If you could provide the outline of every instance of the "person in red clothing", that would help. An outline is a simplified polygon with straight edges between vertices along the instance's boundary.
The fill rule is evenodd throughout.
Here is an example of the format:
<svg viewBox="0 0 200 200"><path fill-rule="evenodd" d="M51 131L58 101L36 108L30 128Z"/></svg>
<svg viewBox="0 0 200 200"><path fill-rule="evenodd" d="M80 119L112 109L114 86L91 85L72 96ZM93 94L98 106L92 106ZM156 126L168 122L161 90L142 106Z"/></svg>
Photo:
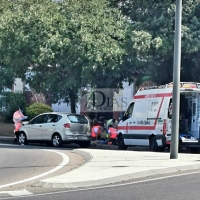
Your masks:
<svg viewBox="0 0 200 200"><path fill-rule="evenodd" d="M14 138L16 138L16 131L17 133L22 125L22 120L29 118L28 117L23 115L23 111L19 108L18 109L13 115L13 120L15 129L14 130Z"/></svg>
<svg viewBox="0 0 200 200"><path fill-rule="evenodd" d="M93 140L97 140L97 138L101 133L101 126L100 125L96 125L92 127L92 130L91 135Z"/></svg>
<svg viewBox="0 0 200 200"><path fill-rule="evenodd" d="M116 141L117 137L117 130L115 127L114 129L112 125L109 125L108 130L109 137L109 141L108 144L115 144L117 140Z"/></svg>

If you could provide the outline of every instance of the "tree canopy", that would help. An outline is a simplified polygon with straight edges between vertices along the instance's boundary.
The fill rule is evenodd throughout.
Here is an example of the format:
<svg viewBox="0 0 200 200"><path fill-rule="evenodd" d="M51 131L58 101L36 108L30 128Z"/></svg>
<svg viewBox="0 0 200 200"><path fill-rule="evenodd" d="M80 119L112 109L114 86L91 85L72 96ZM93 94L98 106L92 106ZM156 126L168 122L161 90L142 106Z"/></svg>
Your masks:
<svg viewBox="0 0 200 200"><path fill-rule="evenodd" d="M173 67L174 39L175 9L175 1L161 0L155 0L151 1L143 0L104 0L100 1L96 0L65 0L58 2L47 0L32 0L28 1L20 0L11 1L0 0L0 54L1 66L10 71L12 76L22 78L29 84L31 88L39 92L50 95L53 102L60 100L71 104L72 112L75 112L75 104L78 99L78 90L83 87L117 88L122 86L123 81L135 82L135 72L144 70L146 73L144 77L138 76L138 83L143 80L148 80L149 75L154 82L161 84L172 81ZM183 2L182 35L182 52L181 81L200 81L198 73L200 66L199 54L200 4L200 0L190 0Z"/></svg>
<svg viewBox="0 0 200 200"><path fill-rule="evenodd" d="M174 40L175 10L176 6L175 1L163 0L155 0L151 1L143 0L132 0L128 1L122 0L110 0L110 4L114 7L119 8L126 17L129 18L132 23L133 30L144 31L148 33L153 39L158 38L161 40L161 44L157 50L151 52L152 59L148 59L149 63L146 67L148 71L151 75L151 79L155 82L161 84L172 81L173 69ZM199 13L200 5L200 0L189 0L183 2L182 25L182 51L181 74L181 81L200 81L198 74L199 69L200 71L199 60L199 47L200 42L199 39L200 11ZM145 67L145 63L141 63L144 67Z"/></svg>
<svg viewBox="0 0 200 200"><path fill-rule="evenodd" d="M75 112L75 106L78 96L78 90L82 87L98 87L121 87L124 80L133 81L133 71L130 63L139 63L146 58L140 55L145 51L149 51L152 38L148 33L137 31L133 32L130 23L121 13L117 8L112 8L106 0L99 1L97 0L69 0L57 2L46 0L31 0L29 1L18 0L14 1L8 1L2 12L0 19L0 58L5 66L9 66L17 75L28 83L30 87L39 92L46 94L50 94L53 101L63 100L64 102L71 103L72 112Z"/></svg>

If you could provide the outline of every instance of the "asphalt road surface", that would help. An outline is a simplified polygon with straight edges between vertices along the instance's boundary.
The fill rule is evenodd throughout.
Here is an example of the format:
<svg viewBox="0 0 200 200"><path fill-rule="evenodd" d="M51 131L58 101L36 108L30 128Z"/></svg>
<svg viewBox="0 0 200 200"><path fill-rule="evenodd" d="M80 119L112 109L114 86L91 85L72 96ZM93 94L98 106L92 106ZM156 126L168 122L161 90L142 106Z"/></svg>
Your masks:
<svg viewBox="0 0 200 200"><path fill-rule="evenodd" d="M90 189L74 190L63 192L65 191L54 193L35 195L28 196L15 198L8 198L11 199L15 199L38 200L78 200L76 199L85 200L111 200L109 199L118 200L126 199L143 200L198 200L199 198L200 172L191 173L186 175L176 175L167 177L163 177L135 182L126 184L122 184L114 186L101 187ZM7 198L1 198L4 199L9 199Z"/></svg>
<svg viewBox="0 0 200 200"><path fill-rule="evenodd" d="M39 193L56 191L56 189L46 188L38 188L32 187L32 184L38 181L38 180L48 178L66 173L66 172L78 167L86 161L82 156L71 152L72 149L60 148L62 149L49 148L45 146L33 146L25 145L27 146L11 145L0 145L0 199L9 195L5 191L25 190L31 193Z"/></svg>

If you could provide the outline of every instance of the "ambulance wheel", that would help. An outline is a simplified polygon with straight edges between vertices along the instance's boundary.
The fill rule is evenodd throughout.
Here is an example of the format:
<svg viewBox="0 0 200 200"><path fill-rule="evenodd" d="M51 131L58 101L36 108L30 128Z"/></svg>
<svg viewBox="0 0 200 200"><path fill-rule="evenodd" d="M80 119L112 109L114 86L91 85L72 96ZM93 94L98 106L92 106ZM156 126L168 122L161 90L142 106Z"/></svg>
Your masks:
<svg viewBox="0 0 200 200"><path fill-rule="evenodd" d="M27 140L26 134L23 132L19 132L18 135L17 139L18 143L18 144L22 145L26 145L28 143Z"/></svg>
<svg viewBox="0 0 200 200"><path fill-rule="evenodd" d="M166 148L165 146L161 146L163 147L159 147L159 151L162 152L164 152Z"/></svg>
<svg viewBox="0 0 200 200"><path fill-rule="evenodd" d="M199 148L197 147L193 147L191 148L190 149L190 153L194 154L199 153Z"/></svg>
<svg viewBox="0 0 200 200"><path fill-rule="evenodd" d="M123 136L121 134L118 138L118 149L121 150L126 150L127 148L127 147L124 142Z"/></svg>
<svg viewBox="0 0 200 200"><path fill-rule="evenodd" d="M159 151L159 149L156 139L155 135L154 137L153 135L150 139L149 146L151 151Z"/></svg>

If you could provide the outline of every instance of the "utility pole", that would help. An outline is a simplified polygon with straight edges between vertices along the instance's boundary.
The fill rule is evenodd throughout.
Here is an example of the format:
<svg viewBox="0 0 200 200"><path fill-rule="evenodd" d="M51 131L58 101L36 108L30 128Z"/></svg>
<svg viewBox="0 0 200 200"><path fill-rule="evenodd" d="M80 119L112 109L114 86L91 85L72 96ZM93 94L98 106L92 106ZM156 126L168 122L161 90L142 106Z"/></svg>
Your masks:
<svg viewBox="0 0 200 200"><path fill-rule="evenodd" d="M170 154L170 159L176 159L178 158L179 138L179 115L180 95L180 78L181 58L181 31L182 11L182 0L176 0L176 5L175 24L175 35L174 50L174 54L173 73L173 91L172 110L172 124L171 135Z"/></svg>

